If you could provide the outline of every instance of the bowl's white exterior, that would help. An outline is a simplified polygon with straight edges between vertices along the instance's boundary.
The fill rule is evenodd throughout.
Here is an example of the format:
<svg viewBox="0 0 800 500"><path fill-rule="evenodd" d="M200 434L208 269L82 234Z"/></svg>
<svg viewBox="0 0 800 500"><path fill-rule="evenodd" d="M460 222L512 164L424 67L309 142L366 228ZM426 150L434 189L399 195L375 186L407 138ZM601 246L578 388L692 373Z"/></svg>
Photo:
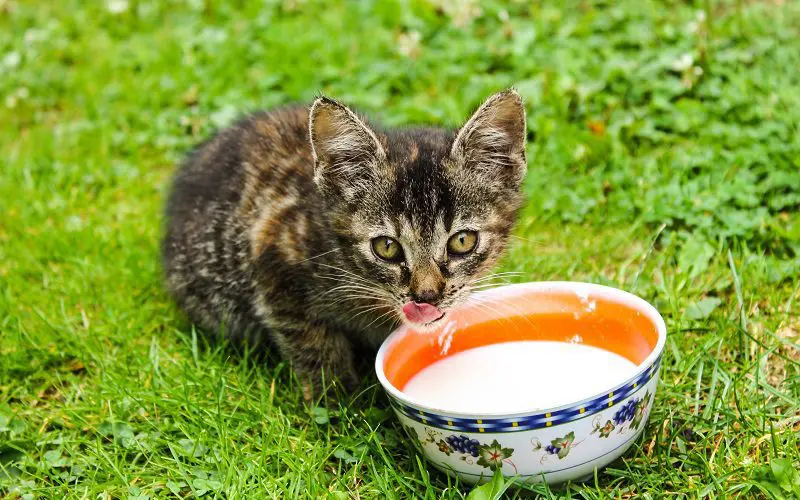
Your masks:
<svg viewBox="0 0 800 500"><path fill-rule="evenodd" d="M481 416L452 413L422 406L410 400L387 381L383 373L383 355L392 338L387 339L379 352L376 367L379 379L386 389L399 420L410 437L418 442L425 457L437 468L468 483L487 481L498 467L505 476L522 481L535 482L544 480L551 484L571 480L580 480L588 477L623 454L643 431L652 406L659 376L661 355L665 343L666 329L662 318L654 308L641 299L625 292L604 286L581 283L553 282L515 285L540 290L579 290L580 294L599 295L628 304L649 317L657 327L659 337L656 347L633 378L620 384L609 392L572 404L550 410L533 411L526 414ZM457 443L470 441L466 447ZM543 383L545 379L530 382Z"/></svg>
<svg viewBox="0 0 800 500"><path fill-rule="evenodd" d="M482 426L492 426L492 420L474 419L475 426L469 427L452 420L450 425L433 415L393 401L393 407L408 434L419 442L424 455L436 467L469 483L490 479L494 469L499 466L506 476L532 482L544 480L550 483L579 479L591 475L595 469L600 469L623 454L643 430L648 417L658 379L658 368L644 373L644 380L637 389L622 398L607 397L603 403L606 409L596 411L578 408L574 420L558 423L564 412L548 412L543 414L538 425L526 425L521 422L536 420L536 416L520 418L515 428L513 421L493 431ZM448 443L449 436L463 436L479 441L477 458L470 453L460 452ZM617 413L627 405L634 409L626 415Z"/></svg>

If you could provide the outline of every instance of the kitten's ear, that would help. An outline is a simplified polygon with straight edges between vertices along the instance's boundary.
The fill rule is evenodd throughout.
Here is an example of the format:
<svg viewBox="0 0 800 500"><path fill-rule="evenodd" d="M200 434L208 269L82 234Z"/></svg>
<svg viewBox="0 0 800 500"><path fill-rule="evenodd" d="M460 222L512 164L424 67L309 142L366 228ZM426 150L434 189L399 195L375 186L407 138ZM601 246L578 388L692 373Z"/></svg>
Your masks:
<svg viewBox="0 0 800 500"><path fill-rule="evenodd" d="M309 115L309 129L312 152L315 162L315 181L319 186L331 184L342 187L356 185L358 181L374 172L386 155L384 150L376 136L357 115L345 106L327 97L319 97L312 104Z"/></svg>
<svg viewBox="0 0 800 500"><path fill-rule="evenodd" d="M526 115L521 97L515 90L511 89L495 94L486 100L458 132L451 150L451 157L462 167L494 182L499 182L507 186L518 188L524 178L527 168L525 148L526 134Z"/></svg>

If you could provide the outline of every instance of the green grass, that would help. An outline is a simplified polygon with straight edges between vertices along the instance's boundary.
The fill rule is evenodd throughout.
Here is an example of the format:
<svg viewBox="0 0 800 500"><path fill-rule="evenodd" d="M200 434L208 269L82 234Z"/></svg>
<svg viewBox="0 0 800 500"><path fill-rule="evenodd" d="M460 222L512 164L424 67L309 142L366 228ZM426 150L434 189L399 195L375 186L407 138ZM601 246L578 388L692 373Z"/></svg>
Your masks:
<svg viewBox="0 0 800 500"><path fill-rule="evenodd" d="M366 379L363 391L325 413L306 407L286 365L274 358L259 359L196 335L162 289L158 252L161 204L176 161L191 146L242 112L289 101L309 101L319 90L371 111L390 124L422 122L455 124L487 94L513 83L527 99L530 133L529 201L504 267L526 272L529 279L589 280L632 290L658 306L670 331L655 406L645 434L629 452L587 484L528 488L550 497L770 496L792 498L800 466L800 78L800 3L792 0L691 2L643 0L606 1L483 3L481 10L412 0L325 5L310 1L0 1L0 476L0 498L166 498L174 495L237 498L317 496L462 498L470 489L429 470L400 429L373 377Z"/></svg>

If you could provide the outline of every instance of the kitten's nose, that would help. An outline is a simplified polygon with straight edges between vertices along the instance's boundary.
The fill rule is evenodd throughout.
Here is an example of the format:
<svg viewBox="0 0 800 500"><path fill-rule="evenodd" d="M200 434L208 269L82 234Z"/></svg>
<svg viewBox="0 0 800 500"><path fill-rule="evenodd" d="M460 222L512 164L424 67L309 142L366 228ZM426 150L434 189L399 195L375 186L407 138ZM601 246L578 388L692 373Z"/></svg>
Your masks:
<svg viewBox="0 0 800 500"><path fill-rule="evenodd" d="M441 299L441 295L436 290L432 289L427 289L423 290L420 290L410 295L413 301L419 304L426 304L437 305Z"/></svg>
<svg viewBox="0 0 800 500"><path fill-rule="evenodd" d="M410 297L414 302L430 304L436 306L441 302L445 286L445 282L440 270L432 259L428 262L421 262L416 265L412 272L409 289Z"/></svg>

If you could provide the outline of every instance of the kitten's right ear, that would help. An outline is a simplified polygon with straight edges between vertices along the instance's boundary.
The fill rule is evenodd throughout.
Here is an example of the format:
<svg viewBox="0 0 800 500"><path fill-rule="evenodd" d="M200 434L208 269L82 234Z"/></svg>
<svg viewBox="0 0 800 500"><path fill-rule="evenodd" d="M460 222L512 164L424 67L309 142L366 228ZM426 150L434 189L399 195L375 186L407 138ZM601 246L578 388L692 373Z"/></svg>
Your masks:
<svg viewBox="0 0 800 500"><path fill-rule="evenodd" d="M374 173L386 156L385 152L375 134L355 113L345 106L327 97L319 97L312 104L309 115L309 129L312 152L315 162L315 172L314 179L318 186L336 186L346 193L348 187L356 186L366 177Z"/></svg>
<svg viewBox="0 0 800 500"><path fill-rule="evenodd" d="M525 109L520 95L512 88L493 95L486 100L459 131L452 146L451 155L460 166L490 184L497 183L518 189L525 175L527 166L525 149L526 133L526 118Z"/></svg>

